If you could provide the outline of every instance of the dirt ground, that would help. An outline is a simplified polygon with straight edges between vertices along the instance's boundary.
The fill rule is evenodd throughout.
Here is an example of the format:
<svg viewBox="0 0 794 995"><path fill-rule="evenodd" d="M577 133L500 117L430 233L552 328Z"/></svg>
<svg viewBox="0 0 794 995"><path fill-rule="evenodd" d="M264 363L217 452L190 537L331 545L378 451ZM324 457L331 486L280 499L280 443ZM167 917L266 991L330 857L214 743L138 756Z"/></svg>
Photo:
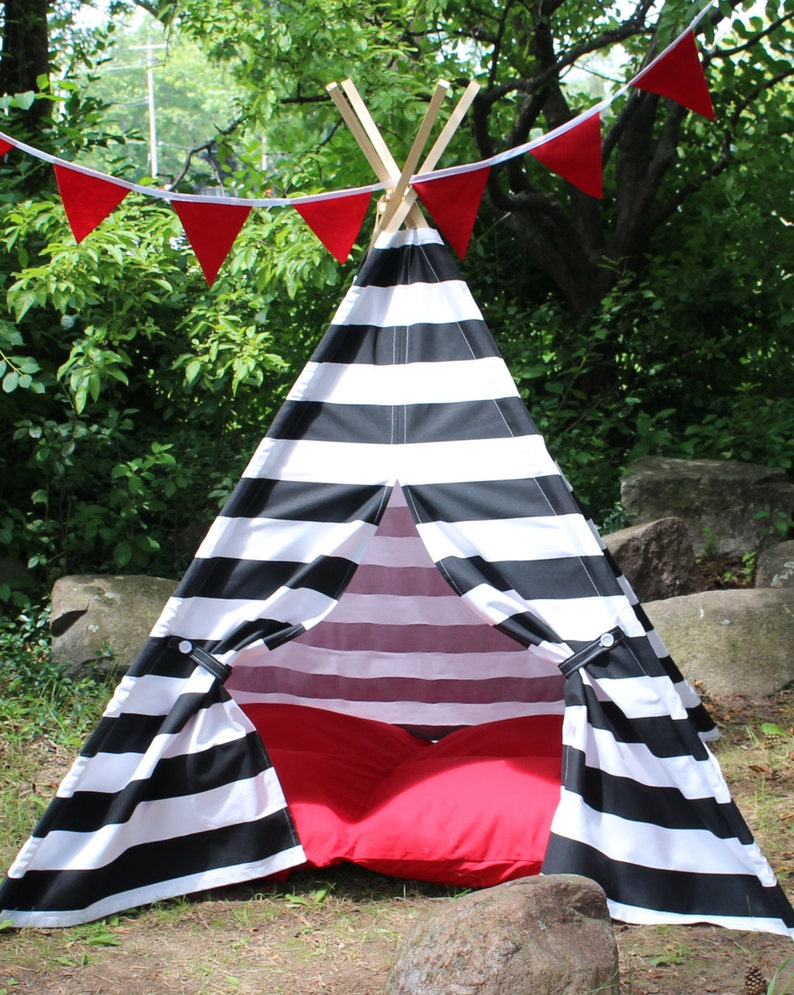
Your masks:
<svg viewBox="0 0 794 995"><path fill-rule="evenodd" d="M400 940L418 916L455 896L449 888L396 881L348 866L322 872L294 874L286 884L240 887L111 918L107 922L66 930L6 930L0 934L0 995L229 995L279 995L380 995ZM794 990L794 946L788 938L710 927L637 927L614 924L621 965L621 995L744 995L747 968L758 967L767 981L784 964L773 991L778 995ZM725 744L717 749L735 798L788 892L794 898L794 696L790 692L759 704L738 697L709 703L724 733ZM761 725L772 722L787 735L763 738Z"/></svg>

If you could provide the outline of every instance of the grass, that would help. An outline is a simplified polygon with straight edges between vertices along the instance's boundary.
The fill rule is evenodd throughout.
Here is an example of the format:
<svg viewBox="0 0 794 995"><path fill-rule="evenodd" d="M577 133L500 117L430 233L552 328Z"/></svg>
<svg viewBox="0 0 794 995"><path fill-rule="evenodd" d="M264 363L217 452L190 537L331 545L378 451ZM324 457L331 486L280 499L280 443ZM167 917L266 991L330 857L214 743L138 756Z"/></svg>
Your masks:
<svg viewBox="0 0 794 995"><path fill-rule="evenodd" d="M52 660L48 610L39 608L27 611L14 618L0 619L0 711L3 733L0 743L0 823L5 828L0 837L0 866L7 867L43 812L69 762L74 758L104 709L110 690L102 681L92 678L74 681Z"/></svg>

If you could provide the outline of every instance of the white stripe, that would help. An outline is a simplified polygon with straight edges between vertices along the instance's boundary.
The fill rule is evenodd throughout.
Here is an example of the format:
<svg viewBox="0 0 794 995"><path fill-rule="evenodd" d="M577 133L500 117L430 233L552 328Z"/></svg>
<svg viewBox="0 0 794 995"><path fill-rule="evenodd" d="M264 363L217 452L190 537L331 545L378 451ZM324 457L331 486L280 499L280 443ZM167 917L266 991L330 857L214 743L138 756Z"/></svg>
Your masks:
<svg viewBox="0 0 794 995"><path fill-rule="evenodd" d="M424 679L456 679L465 680L511 678L546 679L559 680L561 691L564 686L564 679L556 665L530 651L508 652L488 652L451 654L440 652L394 653L374 651L360 653L304 644L300 637L269 652L262 644L242 650L232 662L233 672L226 685L230 692L241 683L243 670L256 671L267 666L273 666L308 674L333 674L364 678L395 676Z"/></svg>
<svg viewBox="0 0 794 995"><path fill-rule="evenodd" d="M110 824L98 830L83 833L55 830L37 842L34 867L38 871L61 870L89 870L106 866L130 848L159 841L175 839L220 828L256 821L285 808L283 792L274 771L270 768L261 775L234 782L194 795L142 802L136 807L129 820L122 825ZM9 874L17 877L21 876L17 861Z"/></svg>
<svg viewBox="0 0 794 995"><path fill-rule="evenodd" d="M327 555L342 556L358 563L376 530L374 525L360 521L342 523L280 520L265 518L231 518L217 516L196 554L196 559L206 559L217 556L239 559L261 561L277 560L310 563L318 557Z"/></svg>
<svg viewBox="0 0 794 995"><path fill-rule="evenodd" d="M668 716L674 719L687 719L687 713L668 676L658 677L646 676L616 679L602 678L595 679L587 673L586 678L595 690L599 699L614 702L625 716L631 719Z"/></svg>
<svg viewBox="0 0 794 995"><path fill-rule="evenodd" d="M566 641L592 641L618 625L628 637L642 636L645 632L622 594L608 597L602 597L544 600L535 600L528 602L529 609L546 622Z"/></svg>
<svg viewBox="0 0 794 995"><path fill-rule="evenodd" d="M409 327L416 323L448 325L471 320L482 320L482 315L466 283L460 280L449 280L439 283L411 283L385 287L354 284L343 299L332 320L333 325L353 324L380 327L398 326Z"/></svg>
<svg viewBox="0 0 794 995"><path fill-rule="evenodd" d="M251 728L243 713L239 712L242 721L230 721L228 702L219 702L202 711L201 721L190 723L189 729L173 735L159 735L154 738L145 754L137 753L110 754L101 752L92 757L78 757L73 768L74 778L65 779L57 791L58 797L70 797L77 791L86 791L116 793L122 790L134 780L145 780L160 760L201 753L214 747L223 746L244 738Z"/></svg>
<svg viewBox="0 0 794 995"><path fill-rule="evenodd" d="M641 925L675 924L684 925L693 925L707 923L730 929L772 933L787 936L794 940L794 929L789 929L781 919L773 918L738 916L723 916L711 914L682 914L673 912L652 910L631 906L608 899L607 903L611 918L623 922Z"/></svg>
<svg viewBox="0 0 794 995"><path fill-rule="evenodd" d="M393 406L397 405L432 404L492 400L519 396L516 386L501 356L467 360L440 362L419 362L380 366L365 364L307 363L287 396L287 400L321 402L339 404Z"/></svg>
<svg viewBox="0 0 794 995"><path fill-rule="evenodd" d="M306 482L378 485L391 485L398 479L405 484L422 484L524 479L536 476L556 475L556 468L540 435L527 435L509 438L393 445L276 439L265 437L242 476Z"/></svg>
<svg viewBox="0 0 794 995"><path fill-rule="evenodd" d="M338 699L320 699L284 694L273 694L263 695L249 692L235 691L235 699L241 704L264 702L302 705L375 720L394 725L467 726L532 715L562 715L564 708L564 701L525 703L506 702L482 703L436 702L432 703L414 702L386 702L354 701Z"/></svg>
<svg viewBox="0 0 794 995"><path fill-rule="evenodd" d="M307 628L319 621L334 607L336 601L308 588L293 589L280 587L269 599L264 601L229 599L213 599L197 597L187 599L171 598L151 634L157 638L173 634L196 640L220 640L234 632L241 625L259 619L275 619L290 624L303 622Z"/></svg>
<svg viewBox="0 0 794 995"><path fill-rule="evenodd" d="M629 743L617 741L609 731L589 726L586 706L570 706L566 708L562 734L563 743L584 753L587 766L611 776L622 778L627 781L626 791L631 791L631 781L650 787L677 789L686 799L714 798L719 804L731 801L730 792L713 757L700 761L689 755L660 758L653 754L645 743Z"/></svg>
<svg viewBox="0 0 794 995"><path fill-rule="evenodd" d="M295 846L259 861L217 868L152 884L111 895L83 909L52 912L5 910L0 911L0 921L11 920L15 926L44 928L67 927L94 921L124 910L193 893L263 878L302 864L306 859L302 846Z"/></svg>
<svg viewBox="0 0 794 995"><path fill-rule="evenodd" d="M385 536L377 534L369 544L360 564L394 567L419 567L437 569L419 536L409 537L403 537Z"/></svg>
<svg viewBox="0 0 794 995"><path fill-rule="evenodd" d="M527 561L601 555L599 546L579 513L567 515L450 522L440 521L417 525L417 530L434 561L457 556L468 557L479 556L490 562L518 560Z"/></svg>
<svg viewBox="0 0 794 995"><path fill-rule="evenodd" d="M402 247L408 245L443 244L443 240L438 230L431 228L406 228L394 233L382 232L377 237L374 248L379 249Z"/></svg>
<svg viewBox="0 0 794 995"><path fill-rule="evenodd" d="M774 874L755 844L742 845L736 838L720 839L707 830L682 830L666 829L650 823L630 821L611 814L598 812L585 804L580 796L564 789L550 830L559 836L580 842L600 852L610 859L642 867L698 874L751 874L758 877L766 888L775 885Z"/></svg>
<svg viewBox="0 0 794 995"><path fill-rule="evenodd" d="M114 718L123 713L131 713L154 716L167 714L177 700L186 691L186 679L147 674L139 677L124 675L118 685L116 691L104 713L105 717Z"/></svg>
<svg viewBox="0 0 794 995"><path fill-rule="evenodd" d="M449 597L406 596L383 594L362 594L346 593L327 618L328 623L342 624L349 623L396 624L422 624L438 626L480 626L484 623L459 596L451 592Z"/></svg>
<svg viewBox="0 0 794 995"><path fill-rule="evenodd" d="M485 583L461 595L482 618L496 625L521 612L528 612L550 627L559 635L561 642L574 641L591 641L618 625L630 636L643 635L642 628L622 595L607 597L578 598L545 600L526 600L514 591L498 591ZM562 647L560 660L567 658L572 652Z"/></svg>

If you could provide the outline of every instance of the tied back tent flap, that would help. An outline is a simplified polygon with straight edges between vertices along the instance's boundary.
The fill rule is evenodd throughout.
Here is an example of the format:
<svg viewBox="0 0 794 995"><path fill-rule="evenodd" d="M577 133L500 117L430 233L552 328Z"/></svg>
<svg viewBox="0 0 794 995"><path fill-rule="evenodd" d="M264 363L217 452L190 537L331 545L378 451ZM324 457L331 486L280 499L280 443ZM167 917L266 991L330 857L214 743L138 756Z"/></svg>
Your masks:
<svg viewBox="0 0 794 995"><path fill-rule="evenodd" d="M714 726L680 675L545 447L464 282L435 230L422 228L381 235L321 341L100 722L0 889L1 916L20 925L66 925L171 896L270 875L305 862L322 865L350 858L373 868L459 883L490 884L538 869L538 846L543 871L585 874L603 884L613 916L628 922L705 922L792 934L793 911L739 814L704 740ZM507 848L473 858L466 845L493 808L514 823L510 840L470 844ZM438 828L406 855L404 837L414 831L435 796L441 798ZM533 809L541 805L552 825L538 828Z"/></svg>

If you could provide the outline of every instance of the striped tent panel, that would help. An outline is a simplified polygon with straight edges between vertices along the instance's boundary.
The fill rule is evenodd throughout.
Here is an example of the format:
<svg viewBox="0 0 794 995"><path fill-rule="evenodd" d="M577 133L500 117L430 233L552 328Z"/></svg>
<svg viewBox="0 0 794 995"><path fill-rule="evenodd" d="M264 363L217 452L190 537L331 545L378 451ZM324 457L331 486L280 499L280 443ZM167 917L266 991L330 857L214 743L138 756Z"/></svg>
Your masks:
<svg viewBox="0 0 794 995"><path fill-rule="evenodd" d="M165 662L161 656L151 673L123 677L99 725L79 755L40 822L18 856L0 890L3 917L20 926L66 926L97 919L117 911L179 895L273 874L305 860L279 782L255 730L213 673L187 660L186 676L162 676Z"/></svg>
<svg viewBox="0 0 794 995"><path fill-rule="evenodd" d="M628 642L596 662L571 674L567 683L563 762L564 784L543 866L543 873L577 873L598 880L606 890L611 916L622 921L639 924L708 922L737 929L766 931L794 937L794 912L733 801L718 764L700 738L669 679L647 677Z"/></svg>

